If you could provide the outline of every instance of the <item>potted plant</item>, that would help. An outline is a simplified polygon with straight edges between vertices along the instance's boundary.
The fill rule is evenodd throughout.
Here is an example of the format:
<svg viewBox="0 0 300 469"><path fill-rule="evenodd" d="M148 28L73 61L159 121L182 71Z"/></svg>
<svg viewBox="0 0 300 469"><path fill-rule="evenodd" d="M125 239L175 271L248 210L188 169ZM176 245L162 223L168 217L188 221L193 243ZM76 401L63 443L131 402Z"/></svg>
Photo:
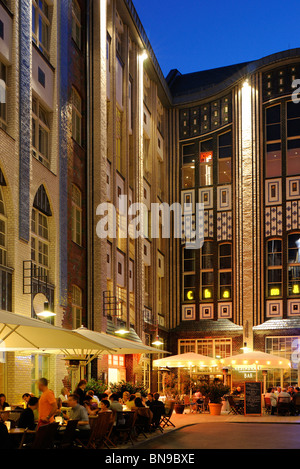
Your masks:
<svg viewBox="0 0 300 469"><path fill-rule="evenodd" d="M200 391L204 396L209 398L209 409L211 415L220 415L222 406L222 397L228 393L231 387L225 385L221 382L214 382L212 383L205 383L201 386Z"/></svg>
<svg viewBox="0 0 300 469"><path fill-rule="evenodd" d="M178 396L175 397L175 402L174 409L176 414L183 414L184 412L185 406L183 400Z"/></svg>

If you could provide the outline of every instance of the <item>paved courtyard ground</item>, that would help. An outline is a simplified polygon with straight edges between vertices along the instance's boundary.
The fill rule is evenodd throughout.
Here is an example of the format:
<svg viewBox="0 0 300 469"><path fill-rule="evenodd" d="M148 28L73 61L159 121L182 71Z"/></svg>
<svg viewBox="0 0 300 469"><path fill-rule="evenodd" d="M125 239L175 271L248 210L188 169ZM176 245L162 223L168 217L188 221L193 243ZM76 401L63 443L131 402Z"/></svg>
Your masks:
<svg viewBox="0 0 300 469"><path fill-rule="evenodd" d="M219 416L212 416L208 413L200 414L193 414L187 413L182 415L174 414L172 420L176 427L174 428L167 428L163 434L157 432L146 439L141 434L134 445L125 445L129 449L150 449L154 450L163 449L276 449L300 449L300 417L272 416L268 415L260 417L246 417L243 415L233 415L223 414Z"/></svg>

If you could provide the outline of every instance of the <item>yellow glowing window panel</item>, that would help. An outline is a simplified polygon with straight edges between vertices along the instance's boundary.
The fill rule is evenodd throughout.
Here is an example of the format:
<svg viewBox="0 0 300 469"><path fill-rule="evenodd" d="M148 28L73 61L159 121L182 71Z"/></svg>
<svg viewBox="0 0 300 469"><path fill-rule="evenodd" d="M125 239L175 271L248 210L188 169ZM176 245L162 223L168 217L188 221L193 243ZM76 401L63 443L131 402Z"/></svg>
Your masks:
<svg viewBox="0 0 300 469"><path fill-rule="evenodd" d="M187 293L187 297L189 300L193 300L194 299L193 292L194 291L188 291Z"/></svg>
<svg viewBox="0 0 300 469"><path fill-rule="evenodd" d="M294 284L293 287L293 294L298 294L300 293L300 289L299 284Z"/></svg>
<svg viewBox="0 0 300 469"><path fill-rule="evenodd" d="M278 288L272 288L270 292L270 295L273 296L279 296L280 294L280 289Z"/></svg>
<svg viewBox="0 0 300 469"><path fill-rule="evenodd" d="M211 290L207 289L205 289L204 292L204 298L211 298Z"/></svg>
<svg viewBox="0 0 300 469"><path fill-rule="evenodd" d="M226 289L223 293L223 298L230 298L230 292L227 290Z"/></svg>

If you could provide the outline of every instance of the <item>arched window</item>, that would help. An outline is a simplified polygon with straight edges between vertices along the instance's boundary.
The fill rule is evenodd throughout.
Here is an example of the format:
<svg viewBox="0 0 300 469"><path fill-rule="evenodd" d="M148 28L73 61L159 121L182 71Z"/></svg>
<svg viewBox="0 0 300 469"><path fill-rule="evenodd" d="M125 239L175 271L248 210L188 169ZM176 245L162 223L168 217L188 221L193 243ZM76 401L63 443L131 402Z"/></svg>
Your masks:
<svg viewBox="0 0 300 469"><path fill-rule="evenodd" d="M82 324L82 290L74 284L72 287L72 317L73 329L75 329L79 328Z"/></svg>
<svg viewBox="0 0 300 469"><path fill-rule="evenodd" d="M219 245L219 299L223 299L227 300L232 298L232 247L231 243L225 243Z"/></svg>
<svg viewBox="0 0 300 469"><path fill-rule="evenodd" d="M33 263L33 276L43 281L47 281L49 278L49 254L50 238L49 233L48 218L51 214L50 205L44 186L40 186L35 197L32 210L31 223L31 259Z"/></svg>
<svg viewBox="0 0 300 469"><path fill-rule="evenodd" d="M296 296L300 297L300 233L294 233L289 235L288 236L288 296Z"/></svg>
<svg viewBox="0 0 300 469"><path fill-rule="evenodd" d="M73 183L72 188L72 241L79 245L82 245L82 195L80 190Z"/></svg>
<svg viewBox="0 0 300 469"><path fill-rule="evenodd" d="M277 297L282 295L282 241L279 239L271 239L267 241L267 297Z"/></svg>

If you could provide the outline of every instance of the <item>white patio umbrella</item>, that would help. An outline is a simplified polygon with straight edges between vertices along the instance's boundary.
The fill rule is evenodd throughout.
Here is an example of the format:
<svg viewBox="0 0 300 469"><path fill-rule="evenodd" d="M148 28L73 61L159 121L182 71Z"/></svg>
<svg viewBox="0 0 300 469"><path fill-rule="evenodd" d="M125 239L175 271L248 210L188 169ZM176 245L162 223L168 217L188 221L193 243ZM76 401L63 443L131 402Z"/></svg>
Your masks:
<svg viewBox="0 0 300 469"><path fill-rule="evenodd" d="M180 379L180 367L190 368L190 377L192 377L192 366L206 367L213 367L218 366L218 360L199 354L193 352L189 352L183 354L175 355L159 359L153 361L153 366L158 367L179 368L179 381ZM192 389L190 389L190 397L192 394Z"/></svg>
<svg viewBox="0 0 300 469"><path fill-rule="evenodd" d="M91 340L97 343L103 343L108 345L106 346L114 349L114 354L131 354L160 353L170 353L163 350L143 344L142 342L137 342L104 333L93 331L82 326L74 331L79 334L86 338ZM111 353L105 351L102 353Z"/></svg>
<svg viewBox="0 0 300 469"><path fill-rule="evenodd" d="M95 354L104 353L115 353L115 351L108 341L102 342L99 341L95 342L91 339L73 331L59 327L53 326L41 320L13 313L0 310L0 351L48 351L52 350L62 354L66 350L75 355L82 354L88 355L92 352Z"/></svg>
<svg viewBox="0 0 300 469"><path fill-rule="evenodd" d="M281 370L290 368L291 365L289 360L284 358L259 351L251 351L240 354L231 356L220 360L223 365L231 366L233 368L241 366L255 366L256 374L256 382L258 375L258 370L261 369L281 369Z"/></svg>

